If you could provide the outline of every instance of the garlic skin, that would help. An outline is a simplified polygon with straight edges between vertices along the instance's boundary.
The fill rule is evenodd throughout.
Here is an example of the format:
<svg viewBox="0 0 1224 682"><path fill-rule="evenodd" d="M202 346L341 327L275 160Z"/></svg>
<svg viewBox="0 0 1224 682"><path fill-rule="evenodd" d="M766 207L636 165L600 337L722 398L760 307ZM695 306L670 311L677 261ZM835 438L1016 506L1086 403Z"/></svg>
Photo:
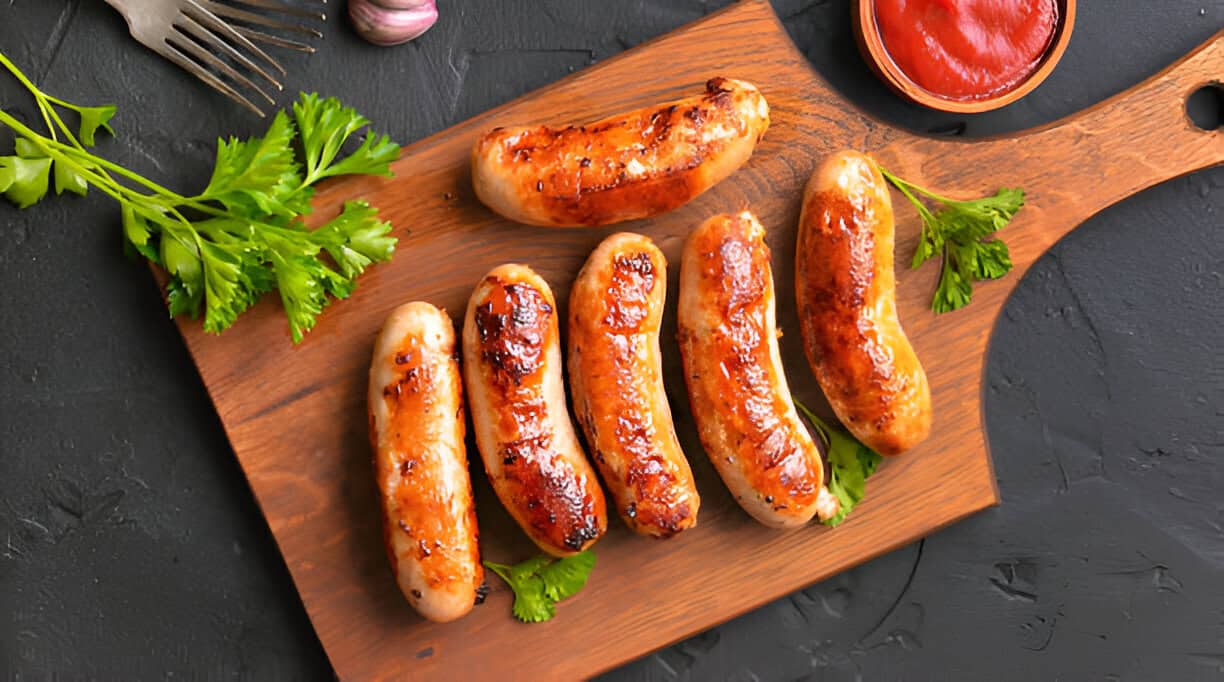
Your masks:
<svg viewBox="0 0 1224 682"><path fill-rule="evenodd" d="M348 9L350 19L358 34L370 43L381 46L397 45L415 39L432 27L438 18L438 12L434 0L349 0Z"/></svg>

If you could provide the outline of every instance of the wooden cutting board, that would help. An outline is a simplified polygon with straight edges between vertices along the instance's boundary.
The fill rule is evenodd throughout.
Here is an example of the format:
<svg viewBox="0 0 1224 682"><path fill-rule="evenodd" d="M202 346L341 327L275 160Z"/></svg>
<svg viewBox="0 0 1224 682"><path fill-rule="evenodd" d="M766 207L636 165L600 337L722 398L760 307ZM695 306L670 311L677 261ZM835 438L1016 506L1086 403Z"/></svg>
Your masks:
<svg viewBox="0 0 1224 682"><path fill-rule="evenodd" d="M181 321L181 329L330 660L342 679L569 679L593 675L685 637L921 537L999 501L985 437L982 409L984 360L996 315L1028 266L1058 239L1101 208L1161 181L1224 161L1224 134L1196 129L1183 112L1187 94L1224 76L1224 32L1155 78L1100 105L1051 126L994 139L966 141L917 137L872 119L831 90L794 47L766 1L748 0L409 147L394 165L395 179L361 178L333 183L318 196L316 220L335 214L343 200L362 196L381 209L401 240L393 262L371 268L350 300L331 306L302 345L291 345L279 306L265 300L221 337L205 335L197 322ZM437 626L418 617L396 590L382 551L364 399L372 342L385 315L399 303L422 298L461 316L470 291L487 269L504 262L528 263L550 281L563 307L573 277L594 245L619 228L643 232L658 242L672 264L663 346L669 396L703 499L698 528L665 542L634 537L614 518L596 549L598 564L585 591L561 605L555 621L523 625L510 616L511 593L492 575L489 600L460 622ZM971 307L937 318L927 309L938 267L899 271L899 312L931 379L935 416L933 436L915 451L884 464L849 522L833 531L819 525L787 532L765 529L735 506L697 442L674 343L676 266L686 232L710 214L750 207L770 231L783 350L791 386L805 401L829 413L799 348L792 282L793 252L801 186L824 154L845 147L863 149L902 176L938 191L970 198L1010 185L1027 189L1028 204L1004 234L1017 267L1007 279L977 286ZM707 78L719 74L757 83L772 107L772 126L747 166L696 201L660 218L603 229L543 229L510 224L482 207L473 196L466 159L476 136L495 125L579 121L698 92ZM532 556L535 550L496 502L470 443L484 557L508 563ZM898 262L907 262L920 229L915 214L898 196Z"/></svg>

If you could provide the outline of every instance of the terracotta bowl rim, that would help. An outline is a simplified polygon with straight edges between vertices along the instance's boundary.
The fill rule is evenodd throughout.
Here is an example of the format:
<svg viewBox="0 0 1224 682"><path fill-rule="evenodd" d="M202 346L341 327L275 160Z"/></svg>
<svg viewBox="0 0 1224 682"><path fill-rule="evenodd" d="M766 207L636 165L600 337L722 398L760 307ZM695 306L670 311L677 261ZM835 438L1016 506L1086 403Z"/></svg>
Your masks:
<svg viewBox="0 0 1224 682"><path fill-rule="evenodd" d="M932 109L954 113L979 113L994 110L1015 102L1037 88L1051 73L1064 54L1073 32L1076 12L1076 0L1056 0L1060 13L1051 44L1032 73L1011 90L984 99L970 100L955 100L936 95L915 83L897 66L885 48L875 19L874 0L853 0L855 18L854 25L856 42L872 70L896 93L909 100Z"/></svg>

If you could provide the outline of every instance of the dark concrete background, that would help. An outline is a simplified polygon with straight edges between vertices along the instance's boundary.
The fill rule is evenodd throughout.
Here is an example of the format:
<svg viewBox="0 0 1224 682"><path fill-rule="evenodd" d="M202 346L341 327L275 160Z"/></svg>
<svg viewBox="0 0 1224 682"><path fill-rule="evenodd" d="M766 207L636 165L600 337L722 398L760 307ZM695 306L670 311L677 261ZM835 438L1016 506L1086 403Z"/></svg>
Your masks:
<svg viewBox="0 0 1224 682"><path fill-rule="evenodd" d="M995 332L988 374L987 422L1004 504L940 533L613 672L609 680L1025 680L1224 680L1224 173L1217 168L1159 186L1099 215L1054 248L1024 277ZM331 672L188 356L144 267L121 256L117 207L97 192L86 198L53 198L22 212L0 201L0 672L5 679L328 679ZM304 88L338 96L408 143L703 15L726 2L686 0L470 0L443 4L440 24L410 46L380 51L354 38L336 7L315 56L279 53L289 70L283 105ZM258 133L264 125L126 37L122 19L98 0L12 0L0 3L0 48L47 90L75 102L119 104L118 138L99 144L106 156L184 190L203 185L218 135ZM1051 122L1135 84L1224 27L1222 0L1081 3L1079 23L1064 62L1041 89L1004 111L967 119L926 111L898 101L867 73L852 45L846 1L775 2L796 42L833 84L875 115L921 130L986 134ZM10 79L0 78L0 106L31 121L35 108Z"/></svg>

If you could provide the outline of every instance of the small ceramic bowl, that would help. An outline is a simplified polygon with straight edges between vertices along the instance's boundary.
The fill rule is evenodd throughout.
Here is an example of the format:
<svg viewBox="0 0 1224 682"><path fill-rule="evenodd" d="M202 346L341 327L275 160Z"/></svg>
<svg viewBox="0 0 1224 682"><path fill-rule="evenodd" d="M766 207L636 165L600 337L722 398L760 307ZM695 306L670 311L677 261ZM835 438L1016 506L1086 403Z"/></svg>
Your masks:
<svg viewBox="0 0 1224 682"><path fill-rule="evenodd" d="M971 100L949 99L932 93L913 82L894 62L884 46L875 17L874 0L854 0L853 5L855 36L861 52L871 68L889 87L905 98L932 109L956 113L979 113L996 109L1016 101L1040 85L1053 70L1065 51L1073 30L1076 11L1076 0L1056 0L1059 16L1051 44L1033 72L1023 81L1010 90L988 98Z"/></svg>

